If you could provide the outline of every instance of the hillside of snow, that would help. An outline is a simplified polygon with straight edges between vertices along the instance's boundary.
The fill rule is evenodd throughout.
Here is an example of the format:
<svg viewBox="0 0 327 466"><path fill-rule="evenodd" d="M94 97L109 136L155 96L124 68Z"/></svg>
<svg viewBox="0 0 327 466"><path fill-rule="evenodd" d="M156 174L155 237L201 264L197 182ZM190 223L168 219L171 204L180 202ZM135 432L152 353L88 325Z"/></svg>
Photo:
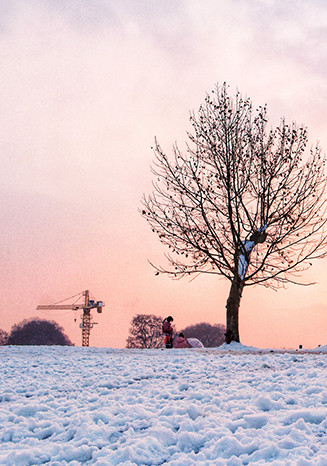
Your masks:
<svg viewBox="0 0 327 466"><path fill-rule="evenodd" d="M298 465L327 465L327 370L326 347L313 352L276 352L235 345L218 349L124 350L101 348L48 347L1 347L0 424L0 465L50 465L161 465L245 465L249 464Z"/></svg>

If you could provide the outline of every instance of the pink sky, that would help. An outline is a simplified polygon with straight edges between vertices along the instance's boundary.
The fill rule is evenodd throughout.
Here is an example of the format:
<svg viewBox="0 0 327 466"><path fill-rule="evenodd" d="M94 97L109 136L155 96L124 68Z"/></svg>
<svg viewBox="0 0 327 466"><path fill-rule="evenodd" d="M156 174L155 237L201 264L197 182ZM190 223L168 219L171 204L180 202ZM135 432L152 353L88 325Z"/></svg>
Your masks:
<svg viewBox="0 0 327 466"><path fill-rule="evenodd" d="M93 0L78 0L53 2L13 0L0 5L0 46L1 68L0 94L1 218L1 310L0 327L8 332L13 324L34 316L56 320L76 345L81 345L81 332L72 312L36 312L37 304L49 304L89 289L96 298L106 302L102 315L95 315L98 325L92 330L90 342L94 346L124 347L131 319L137 313L152 313L163 316L173 314L177 329L196 322L224 323L229 283L217 277L202 276L193 281L173 281L163 276L156 277L147 260L164 264L164 249L138 212L142 195L151 189L150 165L153 157L150 149L155 135L168 153L175 140L182 147L189 129L189 111L196 110L215 83L225 81L253 99L254 105L267 103L272 125L282 117L308 125L311 143L319 139L325 152L327 147L326 123L327 119L327 7L324 1L242 0L195 0L175 1ZM276 292L260 287L245 289L240 311L241 343L261 347L312 347L327 343L327 259L316 263L302 280L319 282L313 287L292 287Z"/></svg>

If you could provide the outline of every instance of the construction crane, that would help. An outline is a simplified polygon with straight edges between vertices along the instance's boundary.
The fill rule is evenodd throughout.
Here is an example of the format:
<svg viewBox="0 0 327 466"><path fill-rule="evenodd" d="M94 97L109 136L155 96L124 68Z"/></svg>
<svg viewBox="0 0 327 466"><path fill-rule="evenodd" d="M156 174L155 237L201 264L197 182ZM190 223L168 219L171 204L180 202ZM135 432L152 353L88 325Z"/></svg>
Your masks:
<svg viewBox="0 0 327 466"><path fill-rule="evenodd" d="M77 311L81 309L83 310L83 314L81 316L82 323L80 325L82 332L82 346L88 347L89 343L90 331L96 323L92 321L93 318L91 314L91 309L96 309L98 313L102 313L102 309L104 305L103 301L97 301L93 299L90 299L90 295L89 290L86 290L80 294L64 300L60 302L50 305L38 305L36 309L39 310L70 310ZM78 297L73 304L63 304L66 300L75 298ZM83 303L78 303L79 299L83 299Z"/></svg>

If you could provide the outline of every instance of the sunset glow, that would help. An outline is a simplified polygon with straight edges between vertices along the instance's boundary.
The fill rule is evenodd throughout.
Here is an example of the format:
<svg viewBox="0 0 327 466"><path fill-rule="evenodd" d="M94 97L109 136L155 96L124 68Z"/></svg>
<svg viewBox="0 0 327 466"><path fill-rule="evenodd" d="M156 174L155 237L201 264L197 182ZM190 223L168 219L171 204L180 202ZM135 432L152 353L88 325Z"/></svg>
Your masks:
<svg viewBox="0 0 327 466"><path fill-rule="evenodd" d="M165 263L165 250L140 214L142 194L152 190L150 166L153 158L152 147L155 135L168 154L176 140L182 150L190 127L189 112L197 109L216 83L229 82L232 95L237 88L257 105L267 104L271 125L277 123L281 117L307 126L311 144L319 140L325 153L327 149L327 62L326 58L327 8L325 2L317 0L285 3L279 0L197 0L173 1L93 0L80 0L50 2L13 0L0 6L0 49L2 77L0 86L1 228L1 328L9 332L12 325L26 318L37 316L58 322L76 345L81 346L80 311L36 311L37 304L50 304L89 289L96 299L106 302L102 314L93 313L97 324L91 331L90 346L124 347L132 317L138 313L173 316L177 329L199 322L225 323L225 306L230 283L215 276L201 276L193 280L172 280L165 276L156 276L148 260L158 265ZM305 349L327 344L327 259L317 261L301 279L318 283L309 287L290 286L277 292L258 286L244 290L240 313L240 335L242 344L258 347L296 348L301 344Z"/></svg>

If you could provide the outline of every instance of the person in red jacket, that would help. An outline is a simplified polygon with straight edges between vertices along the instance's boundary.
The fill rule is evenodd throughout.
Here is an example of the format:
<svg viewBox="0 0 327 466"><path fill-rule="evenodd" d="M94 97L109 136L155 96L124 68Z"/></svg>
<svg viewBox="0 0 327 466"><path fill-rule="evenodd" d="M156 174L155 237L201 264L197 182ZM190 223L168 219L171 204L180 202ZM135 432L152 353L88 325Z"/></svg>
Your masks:
<svg viewBox="0 0 327 466"><path fill-rule="evenodd" d="M162 325L162 330L165 337L164 343L166 348L172 348L173 334L173 328L171 323L174 320L172 316L169 316L165 318Z"/></svg>
<svg viewBox="0 0 327 466"><path fill-rule="evenodd" d="M189 348L190 346L185 338L183 333L180 333L179 335L174 338L173 343L173 348Z"/></svg>

